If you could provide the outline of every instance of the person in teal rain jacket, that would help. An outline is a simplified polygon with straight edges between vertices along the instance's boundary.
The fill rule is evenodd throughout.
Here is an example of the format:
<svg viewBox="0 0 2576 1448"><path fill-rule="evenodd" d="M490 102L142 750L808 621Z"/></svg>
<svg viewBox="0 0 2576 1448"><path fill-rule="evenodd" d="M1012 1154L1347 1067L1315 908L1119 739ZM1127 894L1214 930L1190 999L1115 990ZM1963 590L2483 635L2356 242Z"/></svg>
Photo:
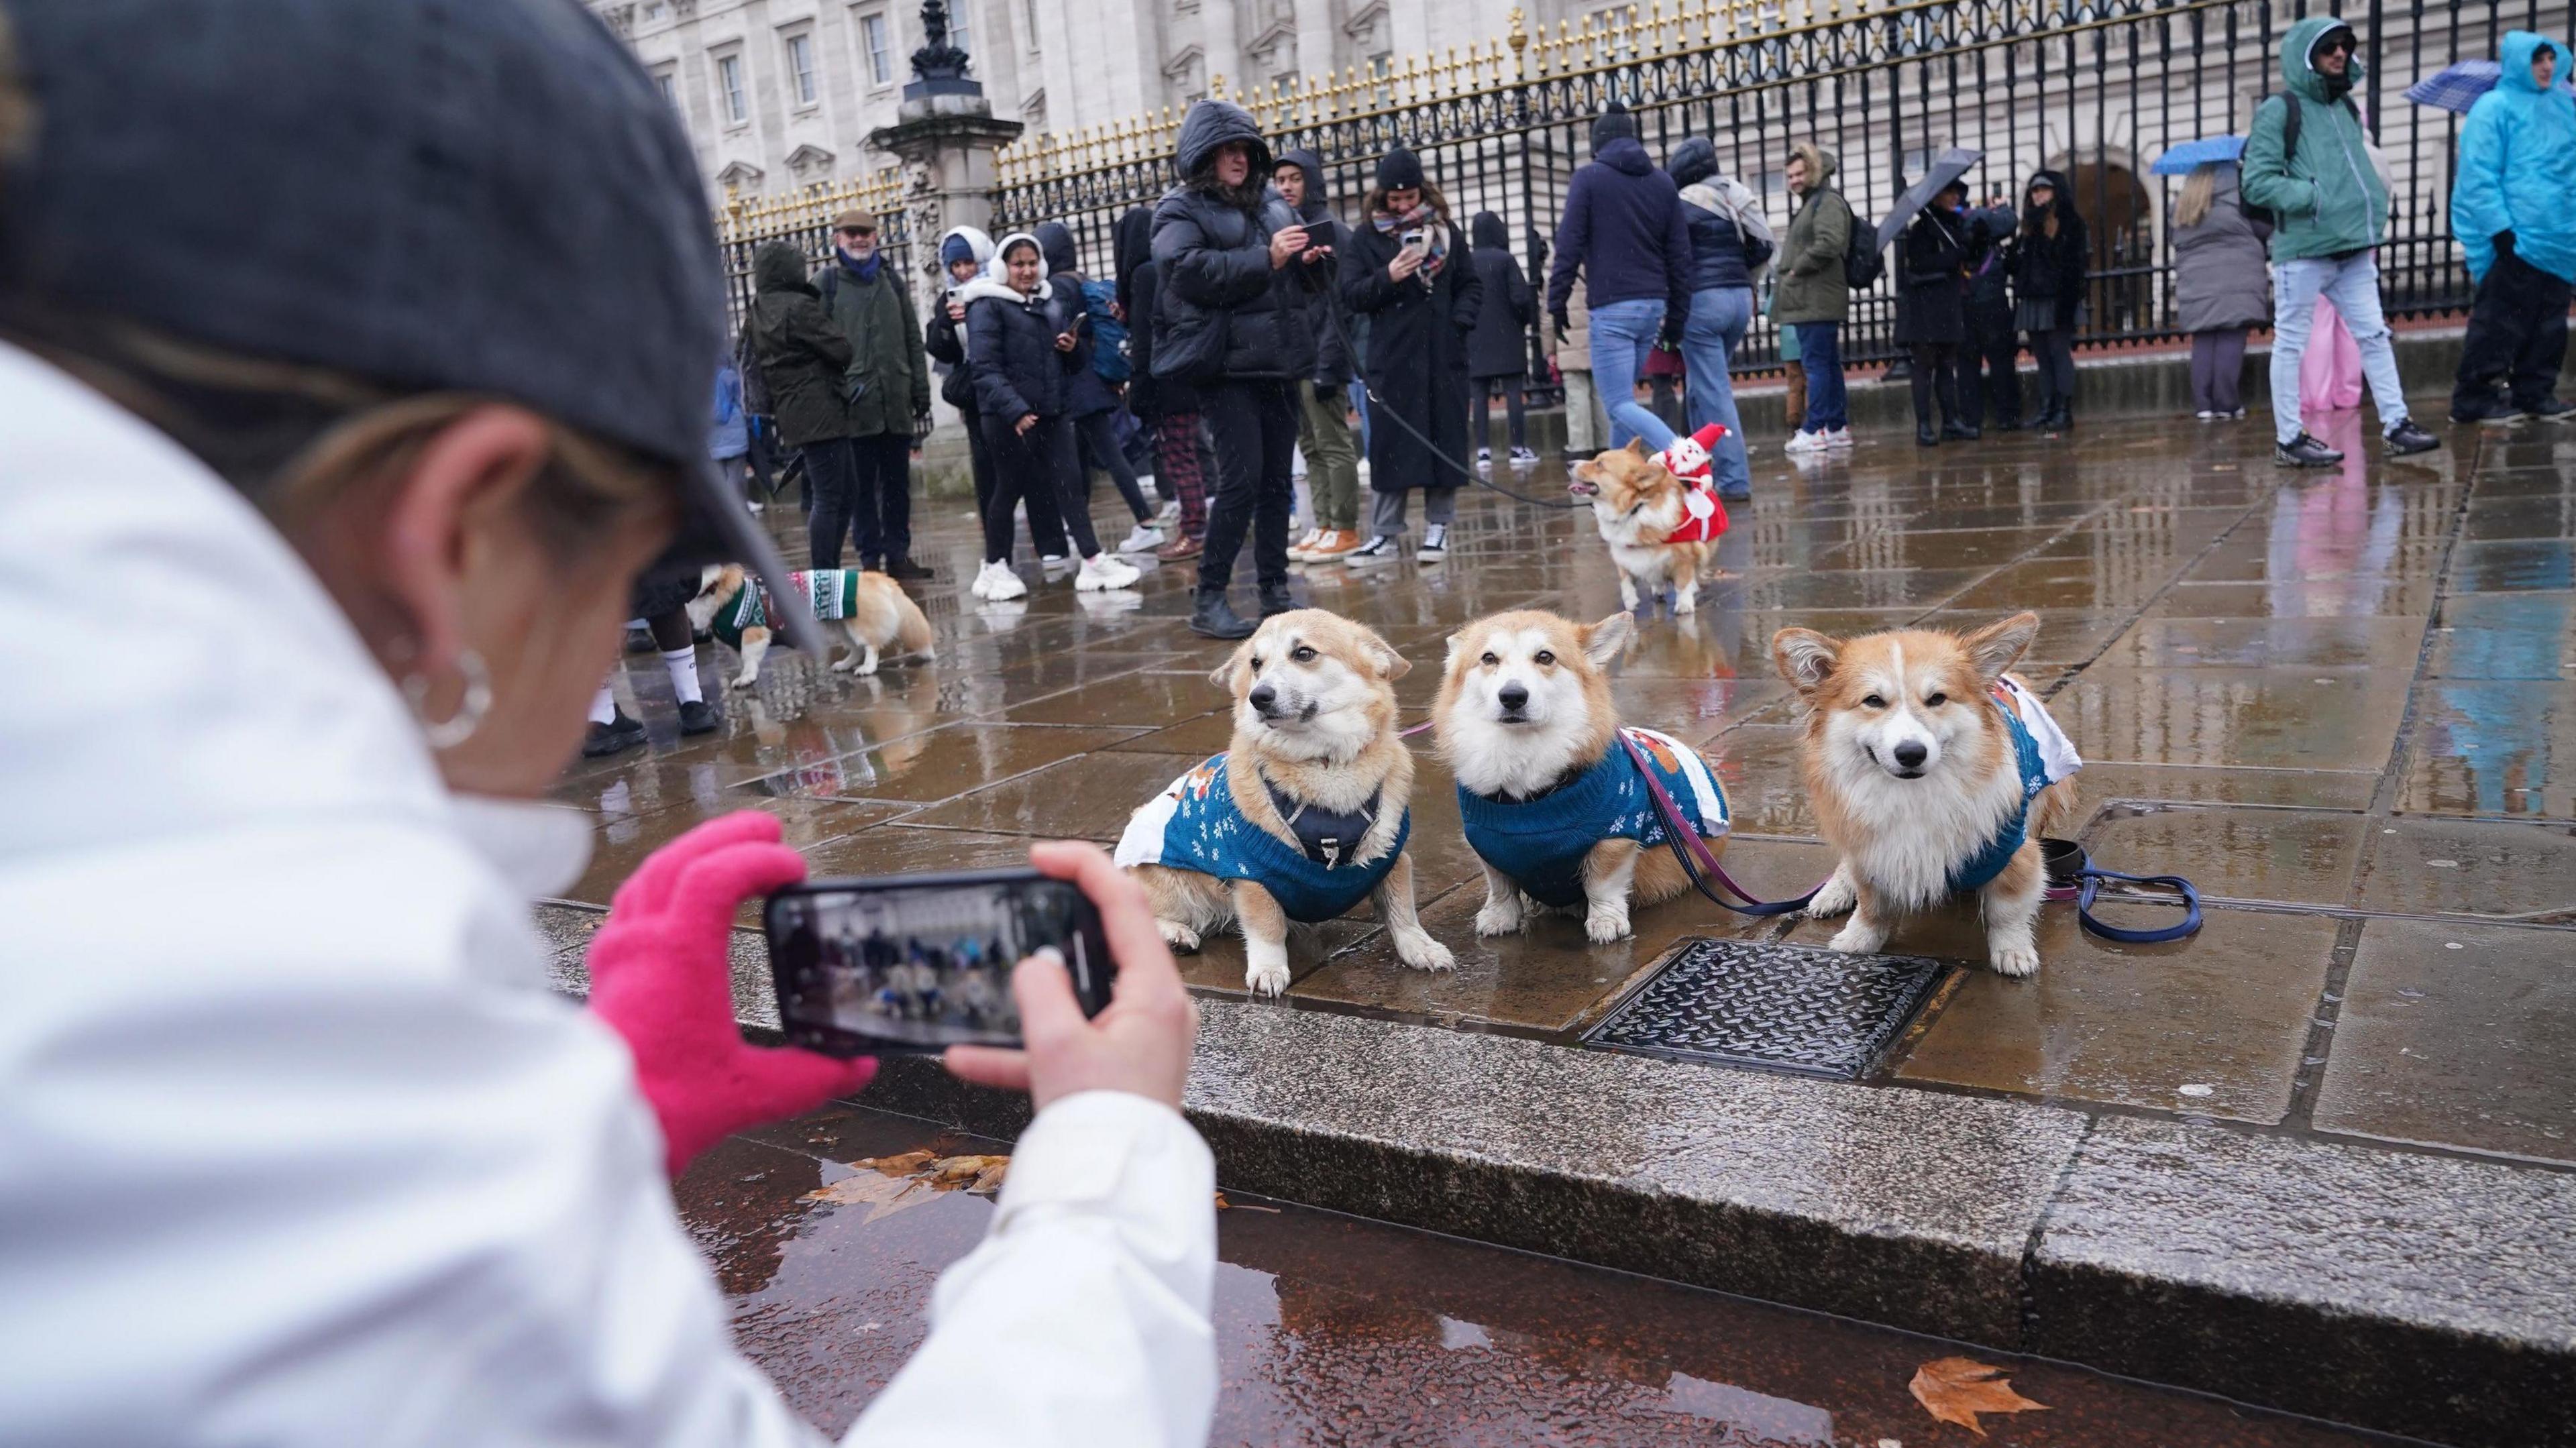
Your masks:
<svg viewBox="0 0 2576 1448"><path fill-rule="evenodd" d="M2500 82L2473 105L2462 128L2449 215L2477 289L2450 408L2454 422L2511 423L2523 417L2554 421L2576 418L2576 409L2553 395L2567 345L2567 314L2576 271L2576 99L2560 82L2569 75L2569 48L2529 31L2508 31L2499 46Z"/></svg>
<svg viewBox="0 0 2576 1448"><path fill-rule="evenodd" d="M2336 16L2320 15L2301 20L2286 32L2279 51L2287 93L2264 100L2256 111L2241 164L2240 194L2245 204L2269 209L2278 220L2269 245L2275 273L2276 335L2270 365L2278 466L2334 467L2343 457L2304 431L2298 408L2300 366L2319 296L2333 303L2358 347L2390 457L2435 449L2439 442L2409 417L2380 300L2374 248L2383 241L2391 197L2370 153L2368 132L2352 95L2366 77L2353 29ZM2300 114L2294 155L2286 144L2291 108Z"/></svg>

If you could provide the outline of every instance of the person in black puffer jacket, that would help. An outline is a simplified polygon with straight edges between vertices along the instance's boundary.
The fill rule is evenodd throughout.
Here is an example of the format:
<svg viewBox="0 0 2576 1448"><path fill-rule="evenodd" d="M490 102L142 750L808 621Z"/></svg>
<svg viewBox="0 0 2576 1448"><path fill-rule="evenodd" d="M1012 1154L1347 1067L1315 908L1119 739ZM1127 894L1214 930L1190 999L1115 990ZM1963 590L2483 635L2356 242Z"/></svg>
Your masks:
<svg viewBox="0 0 2576 1448"><path fill-rule="evenodd" d="M1155 208L1153 250L1161 286L1153 352L1154 375L1196 384L1215 444L1218 475L1190 627L1206 637L1247 638L1255 626L1234 613L1225 596L1247 530L1253 534L1263 614L1289 611L1287 532L1293 497L1290 463L1298 426L1295 382L1310 375L1316 361L1304 290L1329 278L1313 270L1305 229L1267 181L1274 165L1251 114L1225 101L1204 100L1191 107L1180 128L1174 163L1183 180Z"/></svg>
<svg viewBox="0 0 2576 1448"><path fill-rule="evenodd" d="M2025 192L2020 230L2005 247L2005 264L2012 283L2017 327L2028 335L2030 349L2038 364L2044 404L2033 425L2044 431L2070 428L2075 375L2071 347L2085 295L2089 249L2086 225L2076 209L2071 189L2062 174L2044 169L2034 174Z"/></svg>
<svg viewBox="0 0 2576 1448"><path fill-rule="evenodd" d="M1480 211L1472 220L1470 257L1484 297L1467 340L1468 369L1475 412L1473 434L1479 467L1490 463L1491 390L1498 388L1505 394L1511 466L1518 468L1534 467L1538 456L1527 447L1523 389L1528 370L1530 326L1536 319L1536 297L1518 261L1510 252L1506 226L1499 214Z"/></svg>
<svg viewBox="0 0 2576 1448"><path fill-rule="evenodd" d="M985 563L971 591L979 598L1003 602L1027 591L1009 565L1014 510L1026 495L1035 532L1042 499L1052 499L1083 562L1074 584L1079 592L1131 587L1139 576L1134 568L1102 550L1080 497L1079 460L1070 419L1073 347L1067 338L1037 240L1026 233L1013 233L999 244L1007 284L982 279L965 289L968 358L996 467L996 489L984 517Z"/></svg>
<svg viewBox="0 0 2576 1448"><path fill-rule="evenodd" d="M983 278L996 250L991 238L977 227L957 227L942 235L939 253L947 280L925 323L925 351L946 369L939 395L960 413L969 440L971 469L979 519L989 509L995 485L993 457L976 396L972 369L965 352L963 289ZM1031 512L1032 540L1042 555L1062 557L1068 548L1055 509L1051 507Z"/></svg>
<svg viewBox="0 0 2576 1448"><path fill-rule="evenodd" d="M1118 303L1128 322L1131 375L1128 392L1130 408L1152 435L1157 491L1178 505L1173 536L1154 551L1159 561L1176 563L1199 557L1207 526L1206 480L1209 451L1202 438L1201 405L1196 388L1184 380L1154 376L1153 350L1160 295L1159 268L1151 256L1152 212L1138 205L1120 216L1116 232Z"/></svg>
<svg viewBox="0 0 2576 1448"><path fill-rule="evenodd" d="M1121 405L1120 393L1094 366L1096 334L1091 322L1092 303L1073 235L1062 222L1041 222L1032 232L1041 245L1053 300L1052 308L1065 335L1074 337L1067 409L1077 444L1080 499L1065 506L1089 509L1091 470L1108 471L1136 525L1117 551L1127 553L1152 549L1163 540L1152 524L1153 511L1145 502L1135 469L1118 444L1113 416Z"/></svg>

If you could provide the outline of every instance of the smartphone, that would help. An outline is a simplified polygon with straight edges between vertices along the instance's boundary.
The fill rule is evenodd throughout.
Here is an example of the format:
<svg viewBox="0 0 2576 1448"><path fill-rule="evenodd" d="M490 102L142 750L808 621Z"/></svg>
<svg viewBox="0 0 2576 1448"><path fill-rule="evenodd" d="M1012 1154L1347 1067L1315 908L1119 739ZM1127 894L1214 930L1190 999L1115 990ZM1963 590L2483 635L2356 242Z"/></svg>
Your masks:
<svg viewBox="0 0 2576 1448"><path fill-rule="evenodd" d="M1426 251L1428 246L1427 230L1423 228L1411 228L1400 233L1400 243L1403 249L1414 251Z"/></svg>
<svg viewBox="0 0 2576 1448"><path fill-rule="evenodd" d="M1018 1047L1022 1036L1009 978L1017 961L1048 945L1062 955L1084 1014L1095 1015L1109 1004L1114 969L1096 909L1074 884L1021 869L812 881L769 896L764 917L782 1026L790 1043L832 1055L937 1052L954 1043Z"/></svg>

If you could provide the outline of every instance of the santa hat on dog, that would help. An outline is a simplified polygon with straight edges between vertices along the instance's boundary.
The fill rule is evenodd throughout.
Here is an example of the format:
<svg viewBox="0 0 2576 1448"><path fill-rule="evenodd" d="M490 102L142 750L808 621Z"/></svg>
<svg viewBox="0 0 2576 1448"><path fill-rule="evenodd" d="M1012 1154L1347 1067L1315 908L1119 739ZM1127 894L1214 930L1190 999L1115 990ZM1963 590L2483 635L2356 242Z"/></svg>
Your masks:
<svg viewBox="0 0 2576 1448"><path fill-rule="evenodd" d="M1722 424L1710 423L1692 435L1675 437L1656 459L1684 485L1684 519L1664 539L1669 543L1711 541L1725 532L1730 523L1714 487L1711 450L1728 431Z"/></svg>

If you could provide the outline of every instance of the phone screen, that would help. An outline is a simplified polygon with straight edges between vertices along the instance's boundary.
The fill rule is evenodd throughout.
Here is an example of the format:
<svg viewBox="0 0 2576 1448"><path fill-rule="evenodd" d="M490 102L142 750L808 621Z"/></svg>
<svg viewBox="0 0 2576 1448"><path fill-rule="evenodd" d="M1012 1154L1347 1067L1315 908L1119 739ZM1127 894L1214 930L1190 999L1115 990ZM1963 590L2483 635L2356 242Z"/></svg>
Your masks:
<svg viewBox="0 0 2576 1448"><path fill-rule="evenodd" d="M782 1026L792 1043L836 1055L939 1051L952 1044L1019 1045L1022 1033L1009 981L1015 963L1046 945L1061 952L1086 1016L1107 1006L1113 970L1095 909L1075 886L1026 869L959 874L813 882L778 892L767 902L766 923Z"/></svg>

